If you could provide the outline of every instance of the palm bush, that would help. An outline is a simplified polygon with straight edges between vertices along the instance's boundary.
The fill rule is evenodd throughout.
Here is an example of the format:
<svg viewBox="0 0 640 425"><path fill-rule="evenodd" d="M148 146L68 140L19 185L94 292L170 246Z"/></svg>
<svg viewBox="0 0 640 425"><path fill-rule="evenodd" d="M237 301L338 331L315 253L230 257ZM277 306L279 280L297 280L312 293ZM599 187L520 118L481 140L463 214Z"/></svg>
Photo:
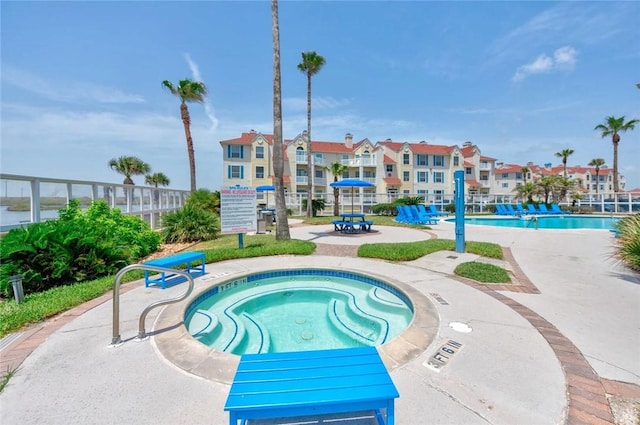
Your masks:
<svg viewBox="0 0 640 425"><path fill-rule="evenodd" d="M633 270L640 271L640 214L636 214L622 219L615 225L618 232L617 245L613 257L626 265Z"/></svg>
<svg viewBox="0 0 640 425"><path fill-rule="evenodd" d="M77 200L71 200L67 208L60 210L58 219L34 224L8 232L0 242L0 256L2 260L0 267L0 296L10 297L13 291L8 279L14 275L21 275L25 294L44 291L51 288L89 280L117 272L121 268L157 250L160 244L160 235L150 229L148 225L137 217L123 216L118 209L109 209L105 201L96 201L88 209L86 213L81 210Z"/></svg>
<svg viewBox="0 0 640 425"><path fill-rule="evenodd" d="M187 203L184 207L172 213L162 216L162 223L163 228L162 233L163 240L167 243L204 241L214 239L217 237L220 231L220 224L218 216L212 212L202 208L196 203Z"/></svg>
<svg viewBox="0 0 640 425"><path fill-rule="evenodd" d="M322 199L313 199L312 202L312 216L315 217L317 216L317 212L322 211L325 209L326 205L324 200ZM303 198L302 203L302 208L305 209L307 208L307 200Z"/></svg>

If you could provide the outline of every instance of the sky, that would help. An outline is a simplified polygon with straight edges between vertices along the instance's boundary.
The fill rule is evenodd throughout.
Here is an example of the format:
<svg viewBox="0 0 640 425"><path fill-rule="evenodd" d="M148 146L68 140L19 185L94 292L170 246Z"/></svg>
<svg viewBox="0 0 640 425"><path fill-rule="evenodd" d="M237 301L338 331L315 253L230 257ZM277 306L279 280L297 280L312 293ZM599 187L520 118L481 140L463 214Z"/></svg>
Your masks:
<svg viewBox="0 0 640 425"><path fill-rule="evenodd" d="M555 152L573 148L568 164L586 166L590 160L602 157L611 168L613 151L610 137L605 139L593 128L610 116L640 119L640 24L640 2L527 1L475 2L390 1L283 1L279 2L284 139L291 139L306 129L306 76L297 69L303 51L317 51L327 62L312 81L312 140L343 142L346 133L352 133L354 140L416 142L460 146L467 140L477 145L483 154L505 163L562 164ZM273 134L273 66L270 1L104 1L5 1L0 2L1 36L0 171L10 174L118 183L124 178L108 167L109 159L135 155L171 179L170 188L189 189L188 158L178 99L161 86L163 79L176 83L185 78L205 82L209 92L205 104L189 104L196 161L197 187L220 190L223 176L221 142L252 130ZM640 187L640 125L633 131L622 134L619 149L619 170L627 180L627 189ZM135 184L144 184L143 176L135 176Z"/></svg>

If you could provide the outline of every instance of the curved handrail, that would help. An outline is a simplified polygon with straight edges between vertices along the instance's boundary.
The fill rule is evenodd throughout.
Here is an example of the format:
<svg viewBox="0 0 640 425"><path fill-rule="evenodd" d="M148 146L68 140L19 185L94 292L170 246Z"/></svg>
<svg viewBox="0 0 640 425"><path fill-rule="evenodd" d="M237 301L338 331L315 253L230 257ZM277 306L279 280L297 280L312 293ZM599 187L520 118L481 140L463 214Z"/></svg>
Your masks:
<svg viewBox="0 0 640 425"><path fill-rule="evenodd" d="M146 337L145 322L147 314L154 308L164 305L175 303L184 300L190 295L194 288L194 281L192 276L186 271L144 264L133 264L123 268L116 273L115 280L113 298L113 329L111 346L116 346L122 344L122 340L119 331L119 293L121 280L123 275L132 270L139 269L160 272L169 272L181 275L187 278L189 285L187 291L179 297L155 302L146 307L141 314L139 322L139 332L137 338L142 339Z"/></svg>

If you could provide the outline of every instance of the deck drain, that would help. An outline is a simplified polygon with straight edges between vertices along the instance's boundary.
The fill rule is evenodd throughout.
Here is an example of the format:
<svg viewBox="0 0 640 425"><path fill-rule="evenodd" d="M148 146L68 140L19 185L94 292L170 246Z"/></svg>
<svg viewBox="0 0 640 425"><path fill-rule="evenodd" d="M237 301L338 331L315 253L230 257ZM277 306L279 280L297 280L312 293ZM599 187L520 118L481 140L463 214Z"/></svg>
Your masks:
<svg viewBox="0 0 640 425"><path fill-rule="evenodd" d="M449 322L449 327L458 332L465 333L470 333L473 329L468 325L464 323L458 322Z"/></svg>
<svg viewBox="0 0 640 425"><path fill-rule="evenodd" d="M450 255L445 258L452 259L456 259L459 257L454 255Z"/></svg>

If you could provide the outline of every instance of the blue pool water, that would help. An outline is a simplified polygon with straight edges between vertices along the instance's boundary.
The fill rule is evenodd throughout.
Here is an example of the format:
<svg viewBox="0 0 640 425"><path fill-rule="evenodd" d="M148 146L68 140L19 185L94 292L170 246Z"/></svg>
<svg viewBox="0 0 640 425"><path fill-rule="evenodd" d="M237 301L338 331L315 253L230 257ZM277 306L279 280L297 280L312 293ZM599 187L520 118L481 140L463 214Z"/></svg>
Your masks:
<svg viewBox="0 0 640 425"><path fill-rule="evenodd" d="M190 304L185 314L185 324L190 334L205 345L234 354L298 351L381 345L399 335L411 322L413 315L410 301L403 293L388 283L362 275L341 271L314 269L301 269L258 273L230 281L209 289Z"/></svg>
<svg viewBox="0 0 640 425"><path fill-rule="evenodd" d="M602 216L538 216L534 217L530 216L525 216L521 217L487 218L483 217L471 218L465 218L465 224L482 225L502 227L534 228L545 229L613 229L615 223L619 220L618 218ZM446 221L455 222L455 219L448 219Z"/></svg>

